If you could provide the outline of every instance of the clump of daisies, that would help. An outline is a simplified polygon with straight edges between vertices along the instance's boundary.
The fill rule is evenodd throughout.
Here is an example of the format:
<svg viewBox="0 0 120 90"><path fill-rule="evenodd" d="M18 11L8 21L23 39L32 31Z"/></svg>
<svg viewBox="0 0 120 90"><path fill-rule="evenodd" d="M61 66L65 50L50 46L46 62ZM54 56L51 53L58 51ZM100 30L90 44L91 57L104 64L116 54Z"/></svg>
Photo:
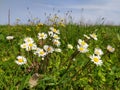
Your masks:
<svg viewBox="0 0 120 90"><path fill-rule="evenodd" d="M95 63L97 66L101 66L103 63L101 59L101 57L104 54L103 51L100 48L95 48L94 51L93 55L91 55L89 56L92 62ZM97 35L95 33L89 34L89 36L88 35L84 34L84 37L87 38L89 41L91 38L95 40L98 40ZM79 44L85 47L88 47L88 44L87 43L85 43L85 41L80 40L78 41ZM84 48L81 48L81 50L85 50ZM80 50L80 47L79 47L79 50ZM86 51L88 51L87 48ZM90 36L90 37L89 36Z"/></svg>
<svg viewBox="0 0 120 90"><path fill-rule="evenodd" d="M34 42L34 41L31 37L27 37L24 39L24 43L22 45L21 43L21 48L25 49L27 51L36 50L37 46Z"/></svg>
<svg viewBox="0 0 120 90"><path fill-rule="evenodd" d="M97 66L101 66L103 62L102 63L101 56L103 55L103 51L99 48L95 48L94 53L95 54L91 55L90 56L91 61L95 63ZM79 38L77 48L79 52L84 53L88 52L88 50L89 52L88 47L89 46L84 40L80 39ZM97 40L97 35L94 33L89 35L95 40ZM90 37L84 34L84 37L88 39L90 39Z"/></svg>
<svg viewBox="0 0 120 90"><path fill-rule="evenodd" d="M84 53L88 52L88 46L89 46L84 40L80 39L79 38L77 48L79 52Z"/></svg>
<svg viewBox="0 0 120 90"><path fill-rule="evenodd" d="M38 39L43 39L44 41L47 37L47 34L43 32L42 33L38 33Z"/></svg>
<svg viewBox="0 0 120 90"><path fill-rule="evenodd" d="M97 66L101 66L103 64L103 60L102 62L101 58L104 53L103 53L102 49L98 48L95 48L94 51L93 55L90 55L90 57L91 61L97 65ZM83 36L86 37L88 39L90 39L91 36L92 39L97 40L98 40L97 35L94 33L91 34L90 35L89 33L90 37L89 36L85 35ZM108 44L107 49L109 52L114 52L115 51L115 47L114 49L110 44L109 46Z"/></svg>
<svg viewBox="0 0 120 90"><path fill-rule="evenodd" d="M43 61L44 59L48 54L52 54L54 52L61 52L62 50L60 48L61 43L60 40L60 36L59 38L60 31L54 28L55 27L50 27L48 33L43 32L39 32L37 37L39 38L37 39L39 44L37 44L35 43L33 38L29 37L24 38L24 44L23 42L20 46L21 48L26 50L27 51L32 51L35 56L36 54L39 58L40 56ZM46 43L43 43L44 42Z"/></svg>

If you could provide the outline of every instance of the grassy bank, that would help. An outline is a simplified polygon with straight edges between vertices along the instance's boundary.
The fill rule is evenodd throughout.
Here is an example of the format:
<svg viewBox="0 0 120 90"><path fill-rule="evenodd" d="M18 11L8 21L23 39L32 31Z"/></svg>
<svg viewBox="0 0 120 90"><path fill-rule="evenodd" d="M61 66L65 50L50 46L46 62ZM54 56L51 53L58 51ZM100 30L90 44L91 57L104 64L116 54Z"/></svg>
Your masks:
<svg viewBox="0 0 120 90"><path fill-rule="evenodd" d="M56 46L51 39L54 39L48 35L48 30L49 32L51 26L45 25L32 25L34 26L28 25L4 26L0 26L0 81L0 90L30 90L28 89L35 90L89 90L119 90L120 86L120 67L120 26L104 26L100 25L88 26L83 26L72 24L67 24L69 25L61 26L55 26L53 27L57 29L55 30L59 30L60 34L57 33L60 39L58 39L60 42L60 46ZM37 47L43 48L44 45L49 45L57 49L61 49L61 53L60 51L54 52L48 54L44 57L40 56L34 54L34 50L30 50L28 51L23 48L20 47L24 43L24 39L27 37L31 37L34 41L36 43ZM103 54L101 57L102 63L101 65L97 64L94 62L92 62L90 57L89 56L94 54L94 52L95 48L99 48L102 50ZM77 47L79 39L84 40L88 45L87 50L89 51L85 52L79 51ZM15 62L17 60L16 56L23 56L27 59L27 63L20 65ZM38 37L38 33L42 33L43 32L47 34L47 38L45 39L39 40ZM112 52L106 49L108 45L112 46L115 50ZM94 33L96 36L97 40L96 40L89 35ZM14 36L14 38L12 39L6 39L7 36ZM73 48L68 47L68 43L69 44L73 46ZM90 39L86 38L84 34L91 38Z"/></svg>

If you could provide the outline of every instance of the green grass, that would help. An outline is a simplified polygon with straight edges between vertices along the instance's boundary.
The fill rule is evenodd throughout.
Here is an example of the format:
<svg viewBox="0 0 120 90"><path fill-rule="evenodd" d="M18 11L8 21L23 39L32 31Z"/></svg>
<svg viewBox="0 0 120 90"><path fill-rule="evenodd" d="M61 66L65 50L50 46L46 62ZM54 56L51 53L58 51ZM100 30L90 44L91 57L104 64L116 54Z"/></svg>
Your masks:
<svg viewBox="0 0 120 90"><path fill-rule="evenodd" d="M38 41L37 36L39 32L45 32L49 31L50 26L44 25L40 27L27 25L22 25L10 26L10 27L6 25L4 26L0 26L0 80L0 90L30 90L28 89L35 90L88 90L119 90L120 86L120 67L120 34L120 26L104 26L100 25L88 26L82 26L73 24L69 24L64 27L60 26L58 26L54 27L60 30L60 38L61 44L60 48L62 49L62 53L53 53L51 54L43 61L38 57L33 54L33 52L28 52L21 48L20 49L20 45L24 42L24 38L26 37L30 37L34 39L37 43ZM104 53L102 57L103 65L101 66L97 66L92 62L90 61L89 54L93 54L94 48L95 48L98 47L102 49ZM86 41L89 45L89 53L80 53L76 55L75 52L77 49L76 47L78 43L78 39L81 39ZM27 59L29 64L25 65L20 66L15 63L16 57L19 55L24 55ZM35 73L39 74L37 87L36 86L32 88L29 87L29 80L32 78ZM97 34L98 40L96 41L92 39L88 40L83 36L84 34L88 35L92 33L96 33ZM114 46L115 50L112 54L106 50L107 45L109 45ZM9 41L5 38L10 35L14 36L14 39ZM67 44L70 44L69 43L73 45L73 50L71 50L67 49ZM31 70L29 73L28 70L35 61L36 61L35 65ZM43 69L39 68L37 72L35 66L39 65L37 63L40 63L40 67L43 67ZM76 60L74 61L71 59L75 58Z"/></svg>

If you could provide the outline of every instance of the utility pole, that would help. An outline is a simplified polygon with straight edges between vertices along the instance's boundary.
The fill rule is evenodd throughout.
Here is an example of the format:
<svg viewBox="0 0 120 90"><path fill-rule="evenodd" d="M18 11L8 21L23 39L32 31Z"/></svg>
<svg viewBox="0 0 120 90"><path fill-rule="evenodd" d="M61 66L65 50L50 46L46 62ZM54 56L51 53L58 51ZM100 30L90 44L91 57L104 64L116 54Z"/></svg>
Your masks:
<svg viewBox="0 0 120 90"><path fill-rule="evenodd" d="M8 14L8 25L10 25L10 9L9 7Z"/></svg>

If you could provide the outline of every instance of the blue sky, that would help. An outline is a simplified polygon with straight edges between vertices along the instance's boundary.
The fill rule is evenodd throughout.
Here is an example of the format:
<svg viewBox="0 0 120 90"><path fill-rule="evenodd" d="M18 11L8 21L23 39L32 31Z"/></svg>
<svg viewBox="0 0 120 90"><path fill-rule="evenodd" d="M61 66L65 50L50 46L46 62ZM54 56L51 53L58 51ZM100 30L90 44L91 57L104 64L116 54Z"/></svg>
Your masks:
<svg viewBox="0 0 120 90"><path fill-rule="evenodd" d="M80 20L83 20L84 22L91 23L100 22L102 17L104 17L105 23L109 23L120 24L120 0L0 0L0 24L7 24L8 20L8 10L10 7L11 15L11 24L13 24L15 23L17 18L19 18L21 21L21 23L27 23L27 20L30 18L40 18L43 23L45 19L45 12L47 15L51 13L52 14L56 13L59 9L60 11L60 13L58 13L61 17L65 17L65 13L68 11L72 11L71 15L72 15L74 22L80 22ZM53 8L55 8L54 12L53 9ZM28 7L29 9L29 10L27 9ZM83 11L82 9L83 7Z"/></svg>

